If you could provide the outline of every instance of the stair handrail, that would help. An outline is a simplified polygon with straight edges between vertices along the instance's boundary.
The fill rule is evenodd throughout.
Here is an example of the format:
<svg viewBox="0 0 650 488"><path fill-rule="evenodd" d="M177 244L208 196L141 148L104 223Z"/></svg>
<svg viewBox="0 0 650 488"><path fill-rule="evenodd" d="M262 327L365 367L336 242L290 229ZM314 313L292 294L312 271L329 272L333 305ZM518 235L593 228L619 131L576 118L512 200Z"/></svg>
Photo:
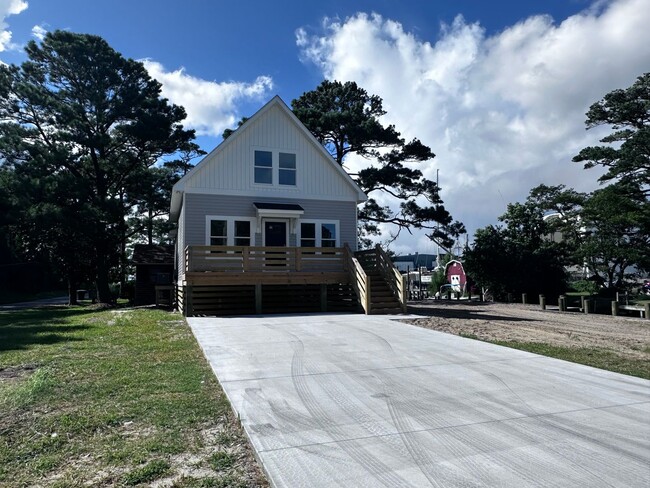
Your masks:
<svg viewBox="0 0 650 488"><path fill-rule="evenodd" d="M359 262L354 256L347 243L344 243L344 250L345 260L348 270L352 286L366 315L370 314L371 302L371 289L370 278L365 271Z"/></svg>
<svg viewBox="0 0 650 488"><path fill-rule="evenodd" d="M377 267L384 278L399 301L401 307L403 312L407 312L407 290L406 279L395 266L389 255L386 252L378 243L375 248L377 259Z"/></svg>

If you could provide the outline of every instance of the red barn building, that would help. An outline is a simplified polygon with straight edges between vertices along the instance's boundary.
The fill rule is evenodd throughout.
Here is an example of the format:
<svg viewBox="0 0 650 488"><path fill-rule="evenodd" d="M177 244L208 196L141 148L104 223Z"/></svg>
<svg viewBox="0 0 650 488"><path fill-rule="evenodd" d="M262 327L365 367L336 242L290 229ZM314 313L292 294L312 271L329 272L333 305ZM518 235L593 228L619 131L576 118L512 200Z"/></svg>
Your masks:
<svg viewBox="0 0 650 488"><path fill-rule="evenodd" d="M452 291L462 293L464 292L466 287L467 279L463 266L461 262L456 260L453 260L446 264L446 277L448 282L451 286Z"/></svg>

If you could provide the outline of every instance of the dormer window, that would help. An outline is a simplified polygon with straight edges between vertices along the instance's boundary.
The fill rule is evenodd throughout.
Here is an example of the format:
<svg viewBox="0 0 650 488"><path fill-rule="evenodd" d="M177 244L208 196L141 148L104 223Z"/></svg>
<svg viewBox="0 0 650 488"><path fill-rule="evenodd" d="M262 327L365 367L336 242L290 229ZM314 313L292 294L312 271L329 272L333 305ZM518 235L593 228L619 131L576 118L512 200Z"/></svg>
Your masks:
<svg viewBox="0 0 650 488"><path fill-rule="evenodd" d="M273 166L272 162L273 160L271 151L267 151L255 150L254 171L254 182L260 184L273 184Z"/></svg>

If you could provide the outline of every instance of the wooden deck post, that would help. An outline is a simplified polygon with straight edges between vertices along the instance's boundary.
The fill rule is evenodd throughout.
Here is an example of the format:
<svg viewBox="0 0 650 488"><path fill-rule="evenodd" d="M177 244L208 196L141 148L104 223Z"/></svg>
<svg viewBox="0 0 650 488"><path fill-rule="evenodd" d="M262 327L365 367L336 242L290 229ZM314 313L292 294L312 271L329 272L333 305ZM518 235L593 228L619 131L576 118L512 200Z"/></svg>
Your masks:
<svg viewBox="0 0 650 488"><path fill-rule="evenodd" d="M618 316L619 310L619 304L617 300L611 302L612 317L613 316Z"/></svg>
<svg viewBox="0 0 650 488"><path fill-rule="evenodd" d="M522 293L522 304L527 304L527 295L526 293Z"/></svg>
<svg viewBox="0 0 650 488"><path fill-rule="evenodd" d="M249 270L250 259L250 251L248 246L245 246L242 251L242 268L245 273Z"/></svg>
<svg viewBox="0 0 650 488"><path fill-rule="evenodd" d="M320 284L320 306L321 312L327 312L327 284Z"/></svg>
<svg viewBox="0 0 650 488"><path fill-rule="evenodd" d="M650 302L646 302L645 304L644 302L644 312L645 318L646 320L650 320Z"/></svg>
<svg viewBox="0 0 650 488"><path fill-rule="evenodd" d="M255 313L257 314L261 314L262 312L262 284L260 283L256 283L255 286Z"/></svg>
<svg viewBox="0 0 650 488"><path fill-rule="evenodd" d="M545 296L540 294L539 297L539 302L542 310L546 310L546 298Z"/></svg>
<svg viewBox="0 0 650 488"><path fill-rule="evenodd" d="M561 312L566 312L566 299L565 295L561 295L558 300L559 310Z"/></svg>
<svg viewBox="0 0 650 488"><path fill-rule="evenodd" d="M584 299L583 303L584 311L585 314L589 314L590 312L590 300L588 299Z"/></svg>
<svg viewBox="0 0 650 488"><path fill-rule="evenodd" d="M190 285L186 287L186 305L185 316L189 316L193 315L194 310L193 309L193 286Z"/></svg>
<svg viewBox="0 0 650 488"><path fill-rule="evenodd" d="M370 276L367 276L366 286L365 303L365 307L366 314L370 314L371 310L371 302L372 304L371 295L371 280Z"/></svg>

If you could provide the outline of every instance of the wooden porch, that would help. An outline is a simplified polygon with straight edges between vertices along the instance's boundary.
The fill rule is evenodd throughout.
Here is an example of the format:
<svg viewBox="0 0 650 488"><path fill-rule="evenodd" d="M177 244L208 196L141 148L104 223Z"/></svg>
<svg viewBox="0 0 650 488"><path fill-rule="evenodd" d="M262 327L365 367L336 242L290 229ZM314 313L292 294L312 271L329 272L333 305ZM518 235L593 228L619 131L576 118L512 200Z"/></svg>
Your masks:
<svg viewBox="0 0 650 488"><path fill-rule="evenodd" d="M403 279L381 247L359 253L362 264L348 247L267 247L245 246L188 246L185 250L185 273L177 294L178 307L185 315L257 313L320 311L361 311L367 313L388 313L406 311L406 294Z"/></svg>

